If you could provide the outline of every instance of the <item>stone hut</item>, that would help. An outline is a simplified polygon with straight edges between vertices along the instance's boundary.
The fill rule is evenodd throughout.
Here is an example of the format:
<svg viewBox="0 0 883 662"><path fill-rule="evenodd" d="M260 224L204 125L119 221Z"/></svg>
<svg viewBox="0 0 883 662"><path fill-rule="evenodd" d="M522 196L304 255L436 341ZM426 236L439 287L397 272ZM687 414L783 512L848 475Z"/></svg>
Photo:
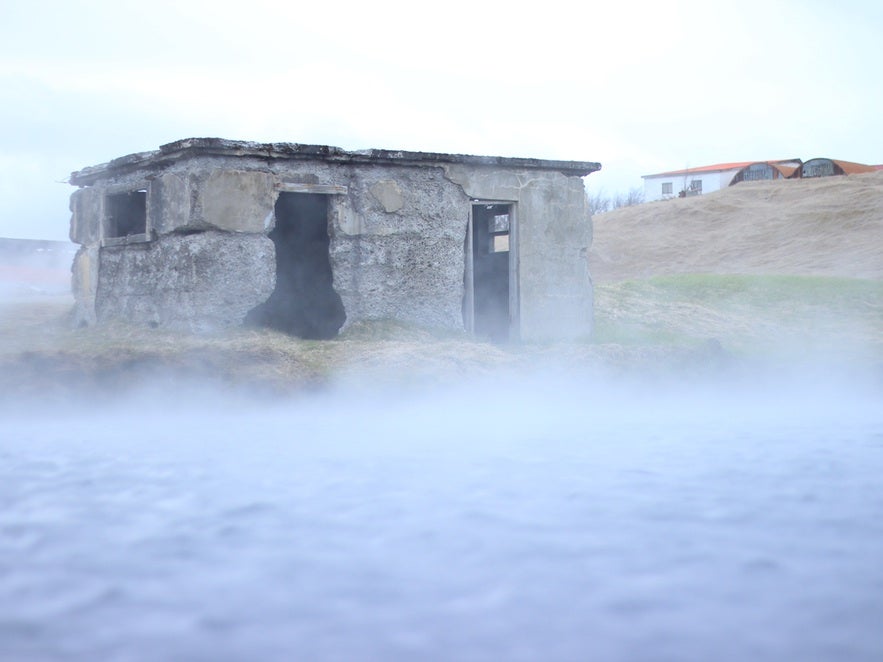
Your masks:
<svg viewBox="0 0 883 662"><path fill-rule="evenodd" d="M601 168L597 163L380 150L346 151L335 147L282 143L262 144L209 138L183 140L72 173L70 182L80 188L71 195L71 239L81 246L72 266L77 322L84 325L114 319L162 327L208 330L248 323L275 327L305 338L331 338L347 325L364 320L390 319L432 327L462 330L497 341L577 338L591 333L592 289L587 260L592 234L582 177Z"/></svg>

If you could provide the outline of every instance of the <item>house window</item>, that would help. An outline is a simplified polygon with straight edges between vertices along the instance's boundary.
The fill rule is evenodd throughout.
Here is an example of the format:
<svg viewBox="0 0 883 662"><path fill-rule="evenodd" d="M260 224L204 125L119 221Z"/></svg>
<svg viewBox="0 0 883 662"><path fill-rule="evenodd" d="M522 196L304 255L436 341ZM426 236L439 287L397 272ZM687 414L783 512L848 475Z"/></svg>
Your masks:
<svg viewBox="0 0 883 662"><path fill-rule="evenodd" d="M695 195L696 194L701 194L702 190L702 179L698 180L692 180L690 183L690 192Z"/></svg>
<svg viewBox="0 0 883 662"><path fill-rule="evenodd" d="M147 196L146 189L107 196L105 207L106 212L105 217L104 235L106 239L125 238L135 235L142 239L146 239L146 204Z"/></svg>
<svg viewBox="0 0 883 662"><path fill-rule="evenodd" d="M662 188L662 195L672 195L673 191L673 184L670 182L665 182L661 184Z"/></svg>

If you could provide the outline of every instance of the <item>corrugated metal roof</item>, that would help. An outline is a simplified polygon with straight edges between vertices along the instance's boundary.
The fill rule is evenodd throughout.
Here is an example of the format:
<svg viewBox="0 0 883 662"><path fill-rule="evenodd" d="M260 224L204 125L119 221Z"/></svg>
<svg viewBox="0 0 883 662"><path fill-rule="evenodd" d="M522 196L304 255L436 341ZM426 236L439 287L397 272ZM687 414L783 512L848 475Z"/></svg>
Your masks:
<svg viewBox="0 0 883 662"><path fill-rule="evenodd" d="M800 159L784 159L782 160L756 161L723 163L677 170L642 176L642 178L679 176L692 174L722 172L733 170L738 170L757 163L765 163L775 167L788 178L797 168L789 164L795 163L800 164ZM829 159L838 166L847 174L855 174L874 171L883 169L883 165L870 165L836 159Z"/></svg>

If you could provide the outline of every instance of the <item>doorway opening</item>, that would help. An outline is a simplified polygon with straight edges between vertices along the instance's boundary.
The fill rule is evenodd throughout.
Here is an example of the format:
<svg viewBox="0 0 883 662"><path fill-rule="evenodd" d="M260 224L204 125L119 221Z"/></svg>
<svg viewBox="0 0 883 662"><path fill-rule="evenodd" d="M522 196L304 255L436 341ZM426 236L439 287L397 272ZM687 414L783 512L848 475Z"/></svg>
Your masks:
<svg viewBox="0 0 883 662"><path fill-rule="evenodd" d="M330 242L328 230L328 196L323 194L281 192L275 206L275 226L269 235L275 246L276 258L276 286L268 300L251 311L247 318L247 323L274 328L305 339L329 339L336 336L347 317L340 297L333 287L333 277L329 254Z"/></svg>
<svg viewBox="0 0 883 662"><path fill-rule="evenodd" d="M514 263L511 257L515 225L513 205L502 203L480 203L472 205L471 217L467 233L467 264L466 293L464 308L467 329L478 336L487 338L495 342L504 342L511 339L513 327L517 317L515 310L517 299L515 290Z"/></svg>

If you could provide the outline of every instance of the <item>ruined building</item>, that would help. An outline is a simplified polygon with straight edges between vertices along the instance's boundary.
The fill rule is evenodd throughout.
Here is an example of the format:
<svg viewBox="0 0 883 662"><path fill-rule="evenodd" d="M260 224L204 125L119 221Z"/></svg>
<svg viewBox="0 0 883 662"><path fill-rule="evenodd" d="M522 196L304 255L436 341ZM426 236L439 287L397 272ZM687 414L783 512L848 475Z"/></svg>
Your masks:
<svg viewBox="0 0 883 662"><path fill-rule="evenodd" d="M153 326L207 330L248 323L273 327L307 338L331 338L345 326L361 320L386 319L469 332L495 340L576 338L591 332L592 294L587 259L592 234L582 178L601 167L595 163L377 150L347 151L333 147L284 143L262 144L214 139L186 139L73 173L69 181L80 188L71 197L71 240L81 245L72 267L77 320L84 325L116 318Z"/></svg>

